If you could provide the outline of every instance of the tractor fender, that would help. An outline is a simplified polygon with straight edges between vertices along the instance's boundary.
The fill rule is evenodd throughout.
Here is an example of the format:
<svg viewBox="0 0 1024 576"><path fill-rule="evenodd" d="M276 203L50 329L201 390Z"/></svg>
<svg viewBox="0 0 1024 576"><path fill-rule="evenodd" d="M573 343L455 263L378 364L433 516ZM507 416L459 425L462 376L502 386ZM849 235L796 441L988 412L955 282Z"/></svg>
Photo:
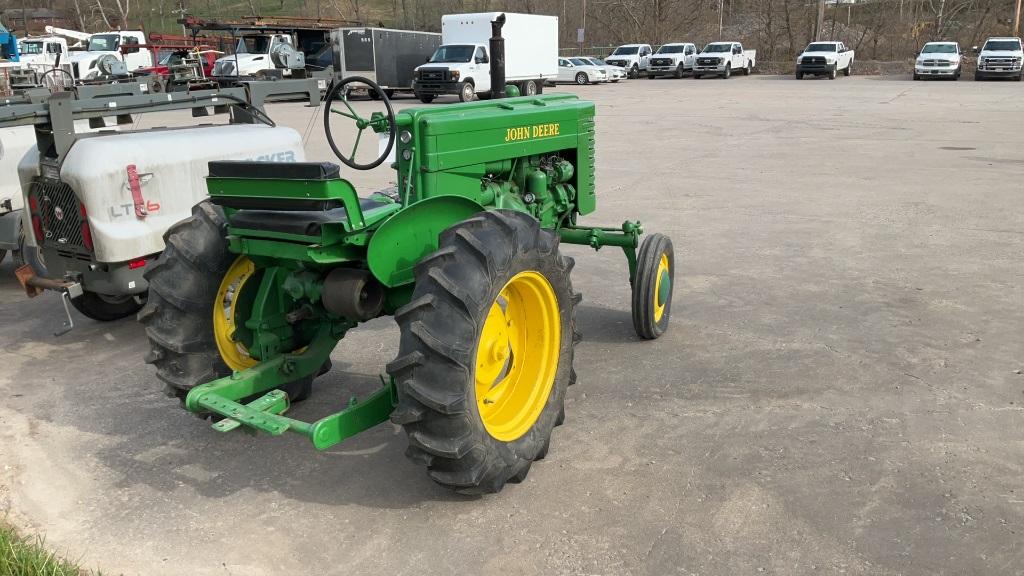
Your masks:
<svg viewBox="0 0 1024 576"><path fill-rule="evenodd" d="M386 287L397 287L414 281L414 266L427 255L437 250L440 234L451 226L485 210L482 205L466 197L451 195L443 195L424 199L397 212L381 224L371 237L367 249L367 264L374 277Z"/></svg>

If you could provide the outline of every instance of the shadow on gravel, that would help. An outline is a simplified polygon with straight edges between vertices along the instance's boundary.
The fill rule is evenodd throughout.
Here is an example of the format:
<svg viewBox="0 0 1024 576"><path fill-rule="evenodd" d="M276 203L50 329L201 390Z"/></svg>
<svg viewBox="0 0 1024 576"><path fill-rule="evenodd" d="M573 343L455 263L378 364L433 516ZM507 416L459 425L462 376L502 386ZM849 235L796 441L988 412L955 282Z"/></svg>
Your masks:
<svg viewBox="0 0 1024 576"><path fill-rule="evenodd" d="M256 436L239 431L223 435L181 408L178 401L165 395L151 368L142 361L148 347L142 327L130 319L103 324L76 317L78 328L57 340L45 333L8 349L19 357L46 358L21 362L13 376L13 382L46 383L17 390L18 396L8 406L29 417L74 429L95 442L86 455L121 477L109 487L116 489L142 484L165 494L187 487L203 498L219 499L248 489L260 493L277 493L286 498L335 505L348 503L385 508L407 508L426 500L469 500L433 483L422 468L405 459L406 436L398 427L386 422L325 452L318 452L306 438L292 433L276 438L263 434ZM381 386L378 375L349 372L347 363L335 353L333 370L315 381L313 398L290 408L290 415L310 422L343 408L352 395L367 395Z"/></svg>
<svg viewBox="0 0 1024 576"><path fill-rule="evenodd" d="M582 334L583 342L618 343L641 342L633 327L631 312L629 309L614 309L588 304L584 293L584 299L576 308L576 320L578 329Z"/></svg>

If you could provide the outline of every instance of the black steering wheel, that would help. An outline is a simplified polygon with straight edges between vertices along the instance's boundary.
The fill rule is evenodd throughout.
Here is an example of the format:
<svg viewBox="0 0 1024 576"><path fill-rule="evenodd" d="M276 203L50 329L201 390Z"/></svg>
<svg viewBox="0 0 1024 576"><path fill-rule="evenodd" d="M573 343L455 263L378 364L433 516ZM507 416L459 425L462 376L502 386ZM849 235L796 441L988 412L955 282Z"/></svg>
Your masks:
<svg viewBox="0 0 1024 576"><path fill-rule="evenodd" d="M357 170L367 170L377 167L387 159L394 145L396 137L395 117L391 102L384 90L376 83L364 77L351 76L333 84L326 94L326 105L324 109L324 126L327 139L332 151L346 165ZM369 120L361 117L348 102L349 86L355 83L364 84L383 102L387 112L386 116L375 112ZM375 132L388 132L387 146L373 162L366 164L360 164L354 158L365 128L373 128ZM333 137L330 121L332 113L351 119L355 123L358 130L351 153L348 157L340 151ZM332 107L336 99L345 105L343 109Z"/></svg>
<svg viewBox="0 0 1024 576"><path fill-rule="evenodd" d="M55 67L45 72L40 79L40 84L45 88L49 90L51 94L61 92L73 90L75 83L74 78L64 69Z"/></svg>

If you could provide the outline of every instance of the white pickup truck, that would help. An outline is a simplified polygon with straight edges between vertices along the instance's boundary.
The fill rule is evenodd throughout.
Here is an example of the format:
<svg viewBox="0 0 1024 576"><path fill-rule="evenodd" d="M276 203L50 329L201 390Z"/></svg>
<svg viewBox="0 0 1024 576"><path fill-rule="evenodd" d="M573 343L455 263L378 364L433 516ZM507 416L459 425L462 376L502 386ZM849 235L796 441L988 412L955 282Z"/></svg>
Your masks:
<svg viewBox="0 0 1024 576"><path fill-rule="evenodd" d="M39 71L44 72L56 66L59 60L63 65L68 56L68 45L65 38L58 36L41 36L18 39L20 62Z"/></svg>
<svg viewBox="0 0 1024 576"><path fill-rule="evenodd" d="M845 76L851 76L855 52L845 46L842 42L834 41L827 41L823 42L811 42L797 58L795 76L799 80L806 74L817 76L826 76L830 79L836 79L838 71L842 71Z"/></svg>
<svg viewBox="0 0 1024 576"><path fill-rule="evenodd" d="M696 46L691 43L668 43L661 46L651 57L649 61L647 74L648 78L653 79L659 76L670 75L681 79L685 73L693 71L697 50Z"/></svg>
<svg viewBox="0 0 1024 576"><path fill-rule="evenodd" d="M962 53L958 42L941 41L925 43L915 61L913 80L921 80L928 77L946 77L958 81L962 68Z"/></svg>
<svg viewBox="0 0 1024 576"><path fill-rule="evenodd" d="M702 51L697 55L695 64L693 68L693 76L698 79L705 75L717 75L723 78L729 78L735 70L749 76L756 64L756 50L745 50L740 42L713 42L706 45Z"/></svg>
<svg viewBox="0 0 1024 576"><path fill-rule="evenodd" d="M1020 38L1010 37L993 37L987 39L978 56L975 80L982 80L992 78L1011 78L1016 81L1022 81L1022 59L1024 59L1024 52Z"/></svg>
<svg viewBox="0 0 1024 576"><path fill-rule="evenodd" d="M155 65L150 50L139 48L147 43L145 34L141 31L113 31L89 35L86 51L72 52L70 58L73 77L77 80L94 80L105 75L104 68L100 63L106 60L115 60L124 63L126 71L130 73L140 68L147 68Z"/></svg>
<svg viewBox="0 0 1024 576"><path fill-rule="evenodd" d="M215 79L227 81L248 78L260 79L295 76L300 78L303 73L295 74L295 70L305 70L305 55L295 47L295 42L292 36L287 34L249 34L239 38L234 54L221 57L215 61L211 74Z"/></svg>
<svg viewBox="0 0 1024 576"><path fill-rule="evenodd" d="M605 60L608 65L621 67L626 70L627 78L638 78L640 74L647 71L652 52L652 47L648 44L626 44L616 48Z"/></svg>

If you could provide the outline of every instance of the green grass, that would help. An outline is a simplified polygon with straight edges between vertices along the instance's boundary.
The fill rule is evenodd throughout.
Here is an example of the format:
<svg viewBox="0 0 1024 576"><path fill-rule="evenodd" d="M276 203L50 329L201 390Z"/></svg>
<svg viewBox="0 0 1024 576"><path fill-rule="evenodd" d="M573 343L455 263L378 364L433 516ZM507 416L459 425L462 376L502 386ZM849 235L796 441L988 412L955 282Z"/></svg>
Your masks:
<svg viewBox="0 0 1024 576"><path fill-rule="evenodd" d="M41 537L21 536L0 517L0 576L83 576L90 573L80 568L73 563L45 549L45 543Z"/></svg>

